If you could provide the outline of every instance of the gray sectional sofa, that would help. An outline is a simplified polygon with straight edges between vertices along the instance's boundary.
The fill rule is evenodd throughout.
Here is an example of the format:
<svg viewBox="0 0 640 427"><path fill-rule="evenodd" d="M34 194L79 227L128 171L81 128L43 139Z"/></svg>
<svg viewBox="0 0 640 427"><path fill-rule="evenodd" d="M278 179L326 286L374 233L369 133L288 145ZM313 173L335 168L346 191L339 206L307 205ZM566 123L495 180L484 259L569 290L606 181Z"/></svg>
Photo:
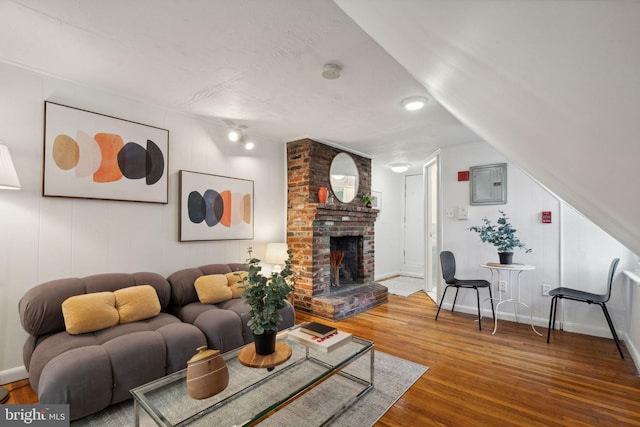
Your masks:
<svg viewBox="0 0 640 427"><path fill-rule="evenodd" d="M215 304L205 304L201 303L194 287L194 283L200 276L219 274L227 275L248 269L247 264L212 264L176 271L167 278L172 288L171 301L168 311L187 323L195 325L206 334L208 346L219 350L223 353L254 341L253 336L247 324L249 317L249 307L242 298L234 298ZM287 302L287 306L279 311L283 318L279 326L280 329L289 328L295 324L295 312L292 306Z"/></svg>
<svg viewBox="0 0 640 427"><path fill-rule="evenodd" d="M247 268L242 264L215 264L192 269L179 270L166 278L152 272L99 274L82 278L66 278L43 283L28 290L19 302L19 312L22 325L29 334L23 348L23 359L32 386L38 395L40 403L69 403L71 420L83 417L130 398L130 389L184 368L199 346L205 345L226 352L254 340L246 325L249 308L242 298L235 298L216 304L201 304L194 288L194 280L203 275L223 274ZM106 317L115 316L109 325L92 326L100 329L87 332L70 329L72 322L68 301L80 301L75 306L76 310L86 309L83 298L101 296L97 308L89 310L93 321L94 313L106 312ZM121 292L142 291L153 294L158 309L148 317L141 320L131 316L131 309L152 306L137 293L126 296ZM281 329L292 326L295 322L295 313L291 305L282 310L283 318Z"/></svg>

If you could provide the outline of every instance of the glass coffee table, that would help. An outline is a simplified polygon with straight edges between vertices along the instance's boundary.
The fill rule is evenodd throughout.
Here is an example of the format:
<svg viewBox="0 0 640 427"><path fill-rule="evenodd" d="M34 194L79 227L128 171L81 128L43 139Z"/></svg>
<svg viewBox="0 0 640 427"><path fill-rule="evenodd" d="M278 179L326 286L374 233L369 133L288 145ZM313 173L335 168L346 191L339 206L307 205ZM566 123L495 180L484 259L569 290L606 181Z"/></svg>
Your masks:
<svg viewBox="0 0 640 427"><path fill-rule="evenodd" d="M292 356L285 362L271 369L247 367L238 361L238 354L242 348L223 354L229 371L229 384L225 390L210 398L202 400L191 399L186 388L186 369L169 375L131 390L134 399L135 425L139 426L141 407L159 426L214 425L245 426L256 422L272 412L286 405L299 396L315 388L330 387L326 394L327 400L320 411L323 415L316 425L323 425L332 421L373 388L374 376L374 342L352 336L347 343L328 353L313 349L289 339L283 341L291 347ZM349 364L369 354L369 362L366 368L350 372ZM331 384L338 380L349 385Z"/></svg>

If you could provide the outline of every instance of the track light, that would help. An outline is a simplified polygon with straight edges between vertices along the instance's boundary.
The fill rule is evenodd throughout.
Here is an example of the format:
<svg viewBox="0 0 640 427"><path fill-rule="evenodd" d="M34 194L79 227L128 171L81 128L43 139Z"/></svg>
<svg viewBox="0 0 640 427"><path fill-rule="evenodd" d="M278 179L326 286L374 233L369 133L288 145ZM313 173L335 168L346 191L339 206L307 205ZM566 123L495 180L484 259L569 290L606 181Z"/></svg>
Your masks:
<svg viewBox="0 0 640 427"><path fill-rule="evenodd" d="M228 139L233 142L237 142L241 140L242 138L242 132L238 129L230 129L228 133Z"/></svg>
<svg viewBox="0 0 640 427"><path fill-rule="evenodd" d="M240 126L240 128L232 128L229 130L227 135L229 140L233 142L243 142L243 147L247 150L253 150L255 147L255 143L247 139L247 137L243 132L242 128L246 128L246 126Z"/></svg>

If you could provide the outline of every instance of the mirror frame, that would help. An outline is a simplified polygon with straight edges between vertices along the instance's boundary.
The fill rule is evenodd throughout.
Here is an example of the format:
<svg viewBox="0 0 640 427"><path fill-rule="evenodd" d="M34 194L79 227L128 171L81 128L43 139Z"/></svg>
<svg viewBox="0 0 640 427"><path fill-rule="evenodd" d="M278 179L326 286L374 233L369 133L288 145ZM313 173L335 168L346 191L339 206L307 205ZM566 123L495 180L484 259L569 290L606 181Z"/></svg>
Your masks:
<svg viewBox="0 0 640 427"><path fill-rule="evenodd" d="M355 200L359 189L359 170L356 162L350 154L345 152L337 153L332 160L329 171L329 179L332 191L336 199L343 203L350 203ZM345 189L352 189L353 194L350 198L344 196ZM341 165L346 168L342 170L335 170L334 167L338 167L340 162L347 162L347 164ZM344 175L344 177L339 179L333 177L338 174L335 172L339 172L339 175ZM353 184L350 185L348 177L354 177ZM352 171L352 175L348 173Z"/></svg>

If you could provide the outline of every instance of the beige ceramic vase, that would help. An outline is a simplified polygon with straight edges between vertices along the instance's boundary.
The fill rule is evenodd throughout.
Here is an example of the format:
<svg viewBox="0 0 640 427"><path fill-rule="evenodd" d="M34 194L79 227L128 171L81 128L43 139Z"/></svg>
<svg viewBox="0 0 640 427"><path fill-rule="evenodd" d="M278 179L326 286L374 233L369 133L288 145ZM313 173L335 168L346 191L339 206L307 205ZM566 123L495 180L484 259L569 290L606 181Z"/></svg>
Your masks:
<svg viewBox="0 0 640 427"><path fill-rule="evenodd" d="M218 350L207 350L206 346L197 348L198 352L187 362L187 388L190 396L195 399L206 399L219 393L225 389L229 382L229 372L223 357Z"/></svg>

